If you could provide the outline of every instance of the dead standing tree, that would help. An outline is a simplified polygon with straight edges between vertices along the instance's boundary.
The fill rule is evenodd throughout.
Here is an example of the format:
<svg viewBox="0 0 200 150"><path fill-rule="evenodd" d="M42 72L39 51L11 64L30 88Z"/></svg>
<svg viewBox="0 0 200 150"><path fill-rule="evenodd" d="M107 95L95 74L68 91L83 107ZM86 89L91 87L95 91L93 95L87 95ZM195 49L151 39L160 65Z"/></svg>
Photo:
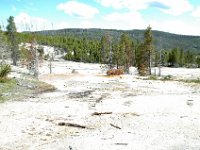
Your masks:
<svg viewBox="0 0 200 150"><path fill-rule="evenodd" d="M28 69L32 72L33 72L34 77L37 78L38 78L39 73L38 60L38 55L37 46L37 42L35 38L36 37L33 37L30 42L30 47L28 51L29 51L30 55L29 63L28 65Z"/></svg>

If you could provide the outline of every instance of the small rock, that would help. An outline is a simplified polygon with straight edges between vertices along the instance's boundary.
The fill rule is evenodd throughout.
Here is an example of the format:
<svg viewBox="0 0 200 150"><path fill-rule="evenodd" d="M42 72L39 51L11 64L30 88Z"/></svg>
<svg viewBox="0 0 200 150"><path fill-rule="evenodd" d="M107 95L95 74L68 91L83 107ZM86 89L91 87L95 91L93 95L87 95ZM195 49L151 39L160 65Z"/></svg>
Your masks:
<svg viewBox="0 0 200 150"><path fill-rule="evenodd" d="M47 139L45 138L40 139L43 141L47 141Z"/></svg>
<svg viewBox="0 0 200 150"><path fill-rule="evenodd" d="M51 134L47 133L46 136L51 136Z"/></svg>
<svg viewBox="0 0 200 150"><path fill-rule="evenodd" d="M72 69L71 73L74 74L79 73L74 69Z"/></svg>

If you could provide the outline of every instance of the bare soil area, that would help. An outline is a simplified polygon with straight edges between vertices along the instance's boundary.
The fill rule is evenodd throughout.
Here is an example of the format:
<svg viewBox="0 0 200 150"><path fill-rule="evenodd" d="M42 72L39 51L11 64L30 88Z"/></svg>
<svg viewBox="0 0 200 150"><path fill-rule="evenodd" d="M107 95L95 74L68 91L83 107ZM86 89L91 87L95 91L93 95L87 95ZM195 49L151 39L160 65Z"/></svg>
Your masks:
<svg viewBox="0 0 200 150"><path fill-rule="evenodd" d="M49 69L47 64L40 68L40 80L54 85L58 90L52 92L35 95L29 98L18 101L10 101L0 104L0 149L3 150L67 150L105 150L109 149L118 150L124 149L131 150L200 150L200 86L197 84L174 81L145 80L137 75L136 71L133 67L130 75L124 75L113 77L105 77L105 71L97 64L89 64L69 62L53 62L53 73L48 75ZM163 68L163 75L172 75L175 79L196 78L200 75L200 70L196 69L177 69Z"/></svg>

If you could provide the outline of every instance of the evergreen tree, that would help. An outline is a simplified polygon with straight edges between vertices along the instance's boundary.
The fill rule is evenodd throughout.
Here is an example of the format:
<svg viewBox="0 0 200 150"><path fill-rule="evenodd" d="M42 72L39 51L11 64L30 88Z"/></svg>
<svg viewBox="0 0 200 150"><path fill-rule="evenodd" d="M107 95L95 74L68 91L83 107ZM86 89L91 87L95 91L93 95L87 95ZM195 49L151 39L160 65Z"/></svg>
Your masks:
<svg viewBox="0 0 200 150"><path fill-rule="evenodd" d="M115 44L114 43L112 47L113 51L113 62L116 66L118 70L120 66L122 64L121 61L122 61L121 56L123 55L120 55L120 47L118 43Z"/></svg>
<svg viewBox="0 0 200 150"><path fill-rule="evenodd" d="M147 50L146 52L146 48L144 44L142 42L138 47L137 54L137 58L136 56L137 61L137 65L138 73L143 76L147 75L149 71L148 68L148 62L149 64L148 59L148 54L149 54Z"/></svg>
<svg viewBox="0 0 200 150"><path fill-rule="evenodd" d="M7 21L8 21L8 24L6 28L7 30L7 34L10 46L11 52L11 57L13 61L13 65L15 65L16 67L17 63L17 62L19 58L19 51L17 39L17 30L15 24L13 15L12 17L11 15Z"/></svg>
<svg viewBox="0 0 200 150"><path fill-rule="evenodd" d="M137 65L138 71L140 75L149 75L147 74L151 75L151 66L152 60L153 48L152 44L153 40L151 29L151 28L152 27L148 26L144 33L144 43L140 45L137 53Z"/></svg>
<svg viewBox="0 0 200 150"><path fill-rule="evenodd" d="M196 64L199 69L200 67L200 55L196 57Z"/></svg>
<svg viewBox="0 0 200 150"><path fill-rule="evenodd" d="M169 62L171 66L179 67L177 66L179 66L180 58L179 52L178 48L173 48L175 49L172 49L169 55Z"/></svg>
<svg viewBox="0 0 200 150"><path fill-rule="evenodd" d="M189 49L187 52L186 50L185 56L186 66L189 67L194 63L194 55Z"/></svg>
<svg viewBox="0 0 200 150"><path fill-rule="evenodd" d="M131 39L128 35L129 34L125 34L125 33L121 35L120 42L120 47L121 51L120 56L122 60L124 68L124 69L128 74L129 72L129 68L133 63L133 54L134 56L133 49L133 43Z"/></svg>
<svg viewBox="0 0 200 150"><path fill-rule="evenodd" d="M182 67L183 67L185 63L184 56L184 52L182 48L180 51L179 62L179 66Z"/></svg>
<svg viewBox="0 0 200 150"><path fill-rule="evenodd" d="M101 39L101 45L100 43L101 47L101 63L105 64L109 64L110 59L111 45L111 36L109 34L105 34Z"/></svg>
<svg viewBox="0 0 200 150"><path fill-rule="evenodd" d="M148 54L148 58L146 59L148 59L148 63L149 73L151 76L151 70L152 58L153 48L152 43L153 45L153 40L151 28L149 25L145 31L144 36L144 44L145 50L146 50Z"/></svg>

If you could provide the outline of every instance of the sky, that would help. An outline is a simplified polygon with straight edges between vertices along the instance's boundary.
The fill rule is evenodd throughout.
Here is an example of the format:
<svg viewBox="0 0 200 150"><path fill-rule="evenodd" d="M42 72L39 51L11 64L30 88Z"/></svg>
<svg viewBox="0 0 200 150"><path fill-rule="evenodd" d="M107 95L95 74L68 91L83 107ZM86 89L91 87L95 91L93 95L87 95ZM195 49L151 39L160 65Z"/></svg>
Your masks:
<svg viewBox="0 0 200 150"><path fill-rule="evenodd" d="M0 24L4 30L7 24L7 20L10 16L14 16L16 25L19 32L26 30L36 31L43 30L55 29L70 28L92 28L115 29L129 30L132 29L145 29L149 25L155 30L163 31L177 34L192 35L200 35L200 0L0 0Z"/></svg>

